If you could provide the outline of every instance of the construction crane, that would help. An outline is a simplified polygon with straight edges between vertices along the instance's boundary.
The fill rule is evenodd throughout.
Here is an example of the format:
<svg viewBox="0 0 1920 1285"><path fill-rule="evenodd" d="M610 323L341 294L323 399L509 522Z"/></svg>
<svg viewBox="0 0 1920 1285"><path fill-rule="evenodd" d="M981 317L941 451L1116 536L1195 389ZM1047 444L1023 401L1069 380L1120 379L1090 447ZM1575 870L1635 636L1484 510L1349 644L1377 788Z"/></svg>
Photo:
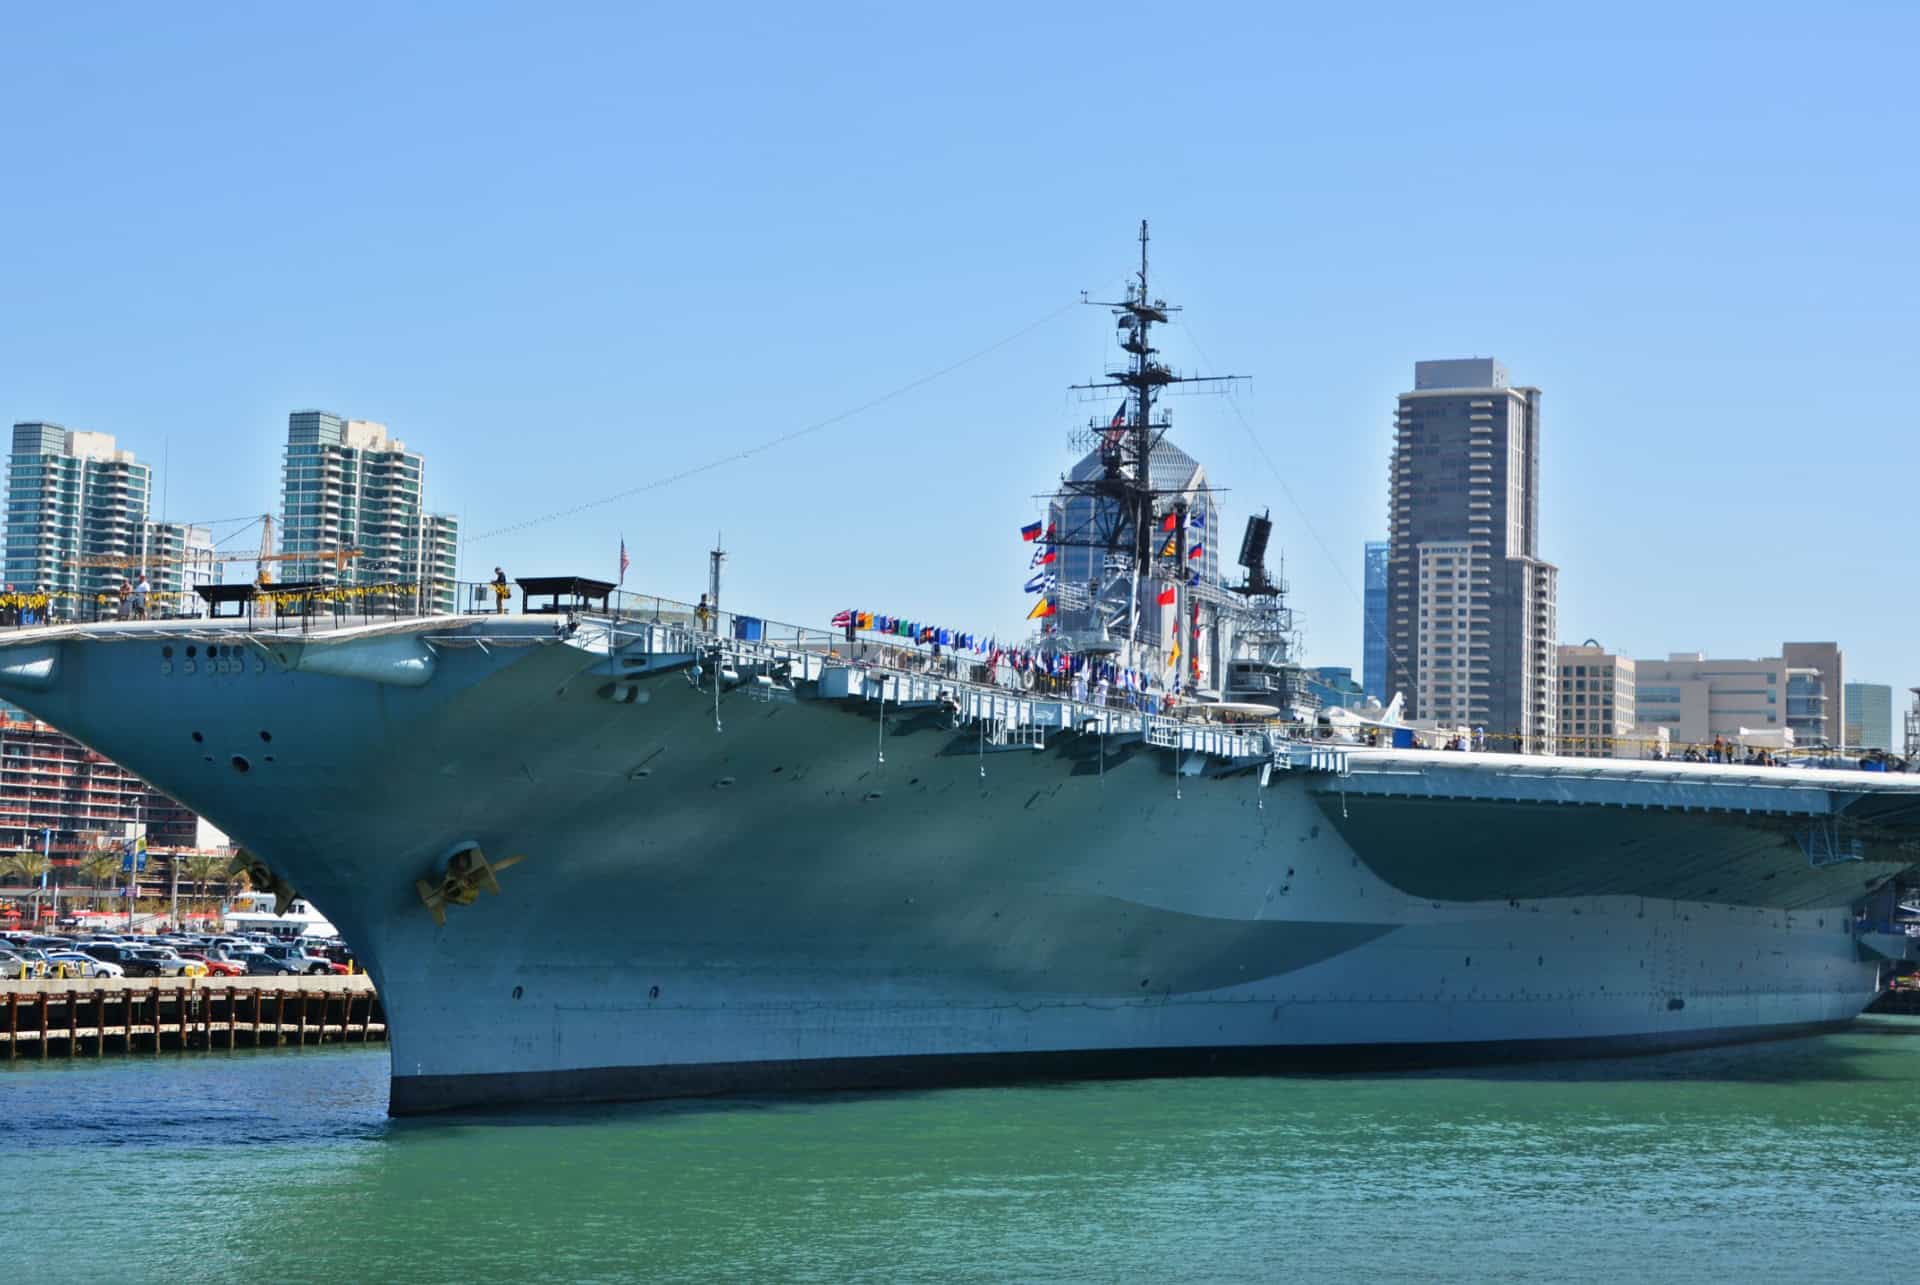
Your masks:
<svg viewBox="0 0 1920 1285"><path fill-rule="evenodd" d="M223 553L217 550L197 550L170 556L90 555L70 560L68 565L79 568L111 568L128 569L164 566L195 566L209 568L235 562L254 561L256 565L256 584L269 584L272 578L269 564L281 562L332 562L337 573L344 570L347 564L364 555L358 548L340 548L322 552L273 553L273 520L270 514L263 514L260 520L262 532L258 553Z"/></svg>

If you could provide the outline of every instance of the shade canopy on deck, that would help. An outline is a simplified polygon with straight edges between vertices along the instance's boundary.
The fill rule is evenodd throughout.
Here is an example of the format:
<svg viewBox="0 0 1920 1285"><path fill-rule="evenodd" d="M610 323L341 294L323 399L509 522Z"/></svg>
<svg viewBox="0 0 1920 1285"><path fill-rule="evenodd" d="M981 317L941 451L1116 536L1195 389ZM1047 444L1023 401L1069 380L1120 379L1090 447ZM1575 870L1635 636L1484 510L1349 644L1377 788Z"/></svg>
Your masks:
<svg viewBox="0 0 1920 1285"><path fill-rule="evenodd" d="M518 578L516 582L522 592L523 612L530 614L559 614L598 606L603 613L608 607L608 600L615 587L613 582L576 576ZM536 604L536 597L547 601Z"/></svg>

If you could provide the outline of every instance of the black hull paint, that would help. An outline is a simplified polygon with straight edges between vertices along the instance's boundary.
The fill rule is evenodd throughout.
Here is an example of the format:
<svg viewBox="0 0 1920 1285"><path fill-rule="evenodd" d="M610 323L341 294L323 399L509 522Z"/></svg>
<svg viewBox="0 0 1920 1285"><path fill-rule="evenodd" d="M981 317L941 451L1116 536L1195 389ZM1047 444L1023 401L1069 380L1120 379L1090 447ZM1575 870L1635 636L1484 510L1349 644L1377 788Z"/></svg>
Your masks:
<svg viewBox="0 0 1920 1285"><path fill-rule="evenodd" d="M1851 1026L1851 1021L1740 1027L1602 1037L1448 1043L1076 1050L1031 1053L816 1059L723 1064L689 1064L458 1076L394 1076L388 1113L399 1117L468 1109L758 1094L974 1087L1043 1081L1399 1071L1535 1061L1621 1057L1833 1033Z"/></svg>

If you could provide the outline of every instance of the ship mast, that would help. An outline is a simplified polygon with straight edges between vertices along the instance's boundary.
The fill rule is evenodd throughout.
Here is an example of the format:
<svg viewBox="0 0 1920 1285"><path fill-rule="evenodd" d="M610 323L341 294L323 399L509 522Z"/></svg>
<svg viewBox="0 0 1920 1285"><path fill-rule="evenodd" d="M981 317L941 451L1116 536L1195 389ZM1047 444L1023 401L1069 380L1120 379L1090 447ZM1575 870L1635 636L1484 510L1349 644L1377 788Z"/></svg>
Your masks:
<svg viewBox="0 0 1920 1285"><path fill-rule="evenodd" d="M1096 426L1100 469L1093 476L1065 479L1054 499L1085 497L1091 517L1077 529L1057 531L1052 544L1100 550L1109 565L1122 560L1128 567L1127 628L1128 665L1136 665L1142 576L1154 573L1160 535L1162 501L1171 497L1175 514L1173 565L1180 593L1176 609L1177 629L1186 619L1187 520L1184 488L1157 488L1153 474L1153 449L1170 427L1170 417L1156 405L1162 393L1174 384L1219 388L1243 377L1180 375L1160 360L1152 338L1153 326L1168 323L1179 308L1151 295L1149 281L1149 228L1144 218L1139 229L1140 255L1138 272L1121 299L1114 301L1085 300L1090 306L1109 308L1117 319L1118 345L1129 357L1121 369L1106 371L1103 379L1070 387L1081 394L1123 393L1126 414L1103 427ZM1092 605L1099 612L1101 595L1095 590Z"/></svg>

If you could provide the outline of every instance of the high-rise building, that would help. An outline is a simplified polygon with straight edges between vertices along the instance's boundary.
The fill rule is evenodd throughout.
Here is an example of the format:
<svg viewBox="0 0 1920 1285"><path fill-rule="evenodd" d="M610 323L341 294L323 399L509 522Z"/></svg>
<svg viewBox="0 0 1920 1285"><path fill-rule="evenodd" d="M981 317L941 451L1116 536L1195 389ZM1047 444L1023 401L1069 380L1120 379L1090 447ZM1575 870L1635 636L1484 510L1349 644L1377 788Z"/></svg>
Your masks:
<svg viewBox="0 0 1920 1285"><path fill-rule="evenodd" d="M144 831L152 845L172 847L194 847L199 822L192 812L121 767L13 706L0 705L0 844L7 850L50 848L54 857L69 856Z"/></svg>
<svg viewBox="0 0 1920 1285"><path fill-rule="evenodd" d="M196 590L201 586L220 582L220 565L215 562L215 549L209 529L201 526L152 521L147 527L147 561L152 594L149 614L198 616L206 609Z"/></svg>
<svg viewBox="0 0 1920 1285"><path fill-rule="evenodd" d="M1538 558L1539 389L1509 386L1506 370L1491 358L1417 362L1413 390L1399 397L1391 481L1388 627L1389 686L1406 692L1408 716L1482 728L1492 746L1532 752L1552 752L1558 715L1556 617L1557 568Z"/></svg>
<svg viewBox="0 0 1920 1285"><path fill-rule="evenodd" d="M396 586L391 596L442 611L457 610L457 519L424 510L424 460L377 423L349 419L323 411L311 410L290 413L283 479L281 552L300 556L281 563L282 580L348 586ZM360 555L342 564L329 555L356 548Z"/></svg>
<svg viewBox="0 0 1920 1285"><path fill-rule="evenodd" d="M150 490L150 468L119 448L110 434L71 430L45 421L14 424L7 485L5 582L21 592L49 592L51 618L70 620L88 615L101 595L114 595L129 573L130 565L110 565L112 559L142 559Z"/></svg>
<svg viewBox="0 0 1920 1285"><path fill-rule="evenodd" d="M1893 727L1893 690L1890 685L1848 682L1844 686L1844 743L1847 748L1877 749L1892 753L1895 749Z"/></svg>
<svg viewBox="0 0 1920 1285"><path fill-rule="evenodd" d="M1794 643L1783 643L1782 657L1790 669L1787 694L1787 723L1794 731L1796 744L1838 746L1843 743L1846 717L1845 702L1844 657L1838 645L1832 642Z"/></svg>
<svg viewBox="0 0 1920 1285"><path fill-rule="evenodd" d="M1560 645L1557 649L1559 702L1558 753L1594 757L1642 757L1641 748L1633 743L1631 732L1636 722L1636 666L1634 660L1610 653L1598 645Z"/></svg>
<svg viewBox="0 0 1920 1285"><path fill-rule="evenodd" d="M1364 547L1363 632L1362 651L1362 686L1365 694L1384 705L1388 700L1388 571L1392 545L1384 541L1368 541Z"/></svg>

